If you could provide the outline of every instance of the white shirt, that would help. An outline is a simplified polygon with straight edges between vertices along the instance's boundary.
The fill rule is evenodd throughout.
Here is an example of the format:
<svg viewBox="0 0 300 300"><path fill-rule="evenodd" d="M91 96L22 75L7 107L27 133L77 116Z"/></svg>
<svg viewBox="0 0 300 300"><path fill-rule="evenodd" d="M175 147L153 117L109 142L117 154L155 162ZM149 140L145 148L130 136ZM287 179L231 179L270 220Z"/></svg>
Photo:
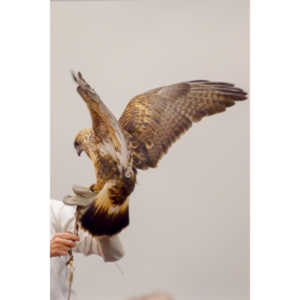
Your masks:
<svg viewBox="0 0 300 300"><path fill-rule="evenodd" d="M50 294L51 292L50 300L65 300L67 299L69 284L68 278L69 276L69 271L66 265L69 256L63 256L61 257L52 257L50 261L51 261L51 284L50 282L51 289ZM64 205L63 202L55 200L51 200L50 211L50 224L51 238L57 233L66 231L74 232L74 221L75 207L71 206ZM75 252L79 252L85 255L96 254L101 255L100 247L96 240L90 235L86 232L80 229L79 230L79 235L80 241L76 242L76 246L71 249ZM72 292L71 300L75 300L76 296L73 290Z"/></svg>

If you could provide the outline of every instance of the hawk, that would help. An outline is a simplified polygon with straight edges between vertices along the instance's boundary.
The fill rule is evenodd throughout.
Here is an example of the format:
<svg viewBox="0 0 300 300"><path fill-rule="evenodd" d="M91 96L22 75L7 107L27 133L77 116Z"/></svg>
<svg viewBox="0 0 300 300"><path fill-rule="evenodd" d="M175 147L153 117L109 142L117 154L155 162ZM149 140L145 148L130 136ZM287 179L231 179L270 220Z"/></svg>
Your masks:
<svg viewBox="0 0 300 300"><path fill-rule="evenodd" d="M96 92L86 81L81 74L72 72L73 78L77 84L77 91L87 105L92 121L92 128L80 130L74 141L74 146L79 156L84 151L90 159L94 166L97 181L87 190L81 192L86 195L90 193L93 197L83 201L88 201L81 212L78 221L82 228L94 236L111 236L117 234L129 224L129 196L134 190L136 182L137 170L143 170L156 167L159 161L173 143L196 122L200 121L203 117L223 112L229 107L234 105L236 101L247 100L247 93L231 84L224 82L213 82L205 80L197 80L178 83L150 90L133 98L128 104L119 120L117 120L100 98ZM76 193L80 195L80 190Z"/></svg>

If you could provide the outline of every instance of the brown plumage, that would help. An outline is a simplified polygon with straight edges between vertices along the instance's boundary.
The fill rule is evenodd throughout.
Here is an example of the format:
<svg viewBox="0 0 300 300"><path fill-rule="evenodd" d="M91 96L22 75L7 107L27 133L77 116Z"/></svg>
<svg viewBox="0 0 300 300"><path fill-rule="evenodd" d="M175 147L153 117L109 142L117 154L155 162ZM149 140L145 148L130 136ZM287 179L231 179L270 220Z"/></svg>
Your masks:
<svg viewBox="0 0 300 300"><path fill-rule="evenodd" d="M128 104L118 122L95 92L83 78L79 72L77 76L73 73L73 77L78 85L77 90L87 105L91 115L93 128L80 131L75 140L74 145L79 155L83 150L93 162L97 179L97 183L91 186L91 190L98 192L97 196L81 218L80 222L82 227L94 235L112 235L119 232L129 224L129 214L128 209L129 195L133 192L136 180L136 169L144 169L156 167L159 161L173 143L187 130L192 126L193 122L198 122L204 117L225 111L226 107L232 106L235 102L247 99L247 93L231 84L222 82L214 82L199 80L179 83L154 89L134 97Z"/></svg>
<svg viewBox="0 0 300 300"><path fill-rule="evenodd" d="M135 167L141 169L146 169L149 167L156 167L159 160L177 138L193 125L191 123L200 121L203 117L225 111L226 107L233 106L235 101L245 100L248 96L244 91L228 83L216 82L212 82L201 80L170 85L165 87L158 88L137 96L130 101L120 119L119 123L125 131L130 142L129 146L132 152Z"/></svg>

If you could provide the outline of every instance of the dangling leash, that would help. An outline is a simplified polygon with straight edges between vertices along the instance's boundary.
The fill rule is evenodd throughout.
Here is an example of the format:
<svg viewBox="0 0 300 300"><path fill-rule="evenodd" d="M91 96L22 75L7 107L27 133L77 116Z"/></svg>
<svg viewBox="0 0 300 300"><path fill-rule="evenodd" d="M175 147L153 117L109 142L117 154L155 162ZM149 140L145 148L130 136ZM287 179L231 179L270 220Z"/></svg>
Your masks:
<svg viewBox="0 0 300 300"><path fill-rule="evenodd" d="M75 195L69 195L65 196L63 200L64 204L72 206L76 206L75 219L74 230L74 234L78 236L79 226L79 219L82 214L92 203L97 195L97 192L92 192L89 188L81 186L75 185L72 188ZM110 237L104 236L94 237L99 244L102 256L105 262L115 262L124 256L124 251L118 234ZM65 265L69 268L69 283L68 296L67 300L70 300L72 288L73 279L74 271L74 258L72 250L69 250L69 258ZM123 272L116 263L116 266L122 274Z"/></svg>
<svg viewBox="0 0 300 300"><path fill-rule="evenodd" d="M69 267L69 280L68 295L67 300L70 300L71 296L72 287L74 272L75 268L74 267L74 256L71 248L68 252L70 257L66 263L66 266ZM78 224L79 218L79 213L80 207L78 206L76 207L75 218L74 231L74 235L78 236L79 226L79 222Z"/></svg>
<svg viewBox="0 0 300 300"><path fill-rule="evenodd" d="M74 187L73 185L73 191L76 195L68 195L64 197L63 202L67 205L76 206L75 218L74 231L74 235L78 236L80 211L91 204L95 195L96 194L92 192L87 188L75 185ZM69 279L68 296L67 300L70 300L71 296L74 273L75 268L74 267L74 256L71 248L68 252L68 253L70 257L66 263L66 265L69 269Z"/></svg>

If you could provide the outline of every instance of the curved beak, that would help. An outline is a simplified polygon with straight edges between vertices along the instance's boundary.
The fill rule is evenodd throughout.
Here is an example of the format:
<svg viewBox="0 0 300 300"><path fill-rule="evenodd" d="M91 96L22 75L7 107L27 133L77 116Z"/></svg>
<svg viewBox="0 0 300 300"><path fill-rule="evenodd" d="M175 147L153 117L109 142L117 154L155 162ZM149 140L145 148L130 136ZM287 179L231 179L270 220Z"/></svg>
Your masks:
<svg viewBox="0 0 300 300"><path fill-rule="evenodd" d="M82 150L78 148L76 148L77 155L80 156L82 152Z"/></svg>

